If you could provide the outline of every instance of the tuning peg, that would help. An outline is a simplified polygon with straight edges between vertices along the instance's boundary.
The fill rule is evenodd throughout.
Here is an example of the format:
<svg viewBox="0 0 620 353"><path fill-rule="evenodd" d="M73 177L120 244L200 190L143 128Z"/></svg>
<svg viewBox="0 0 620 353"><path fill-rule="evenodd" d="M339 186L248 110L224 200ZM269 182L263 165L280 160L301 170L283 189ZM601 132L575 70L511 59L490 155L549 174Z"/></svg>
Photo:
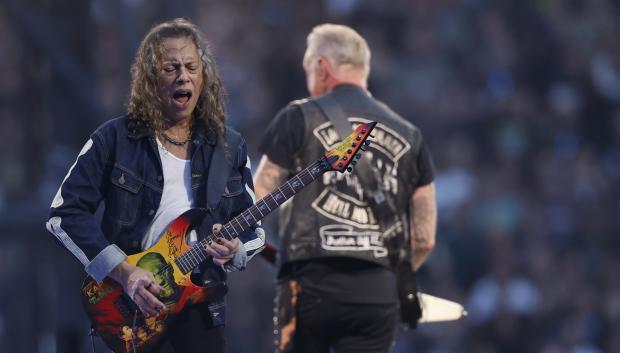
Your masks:
<svg viewBox="0 0 620 353"><path fill-rule="evenodd" d="M371 140L367 140L364 142L366 146L369 146L371 144Z"/></svg>
<svg viewBox="0 0 620 353"><path fill-rule="evenodd" d="M375 136L371 134L369 134L370 139L371 138L374 138Z"/></svg>
<svg viewBox="0 0 620 353"><path fill-rule="evenodd" d="M351 161L351 165L355 166L357 162L358 161L355 160Z"/></svg>
<svg viewBox="0 0 620 353"><path fill-rule="evenodd" d="M358 135L358 137L357 135L355 139L358 141L362 140L361 139L361 136Z"/></svg>
<svg viewBox="0 0 620 353"><path fill-rule="evenodd" d="M351 147L355 147L358 145L355 143L356 142L352 143Z"/></svg>
<svg viewBox="0 0 620 353"><path fill-rule="evenodd" d="M357 153L355 156L355 158L360 159L362 155L362 153Z"/></svg>
<svg viewBox="0 0 620 353"><path fill-rule="evenodd" d="M353 167L349 166L347 169L348 172L352 172L353 171Z"/></svg>
<svg viewBox="0 0 620 353"><path fill-rule="evenodd" d="M362 151L366 151L366 148L364 147L360 147L361 152Z"/></svg>
<svg viewBox="0 0 620 353"><path fill-rule="evenodd" d="M350 150L349 148L346 152L347 154L351 154L352 152L351 148Z"/></svg>

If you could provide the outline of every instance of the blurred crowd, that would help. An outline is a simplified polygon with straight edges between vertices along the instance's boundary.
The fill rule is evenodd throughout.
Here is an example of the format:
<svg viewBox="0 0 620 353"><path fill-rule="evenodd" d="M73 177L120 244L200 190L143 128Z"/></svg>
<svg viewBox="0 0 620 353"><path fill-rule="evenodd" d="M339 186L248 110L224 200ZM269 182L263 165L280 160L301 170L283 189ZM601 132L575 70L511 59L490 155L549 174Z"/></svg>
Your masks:
<svg viewBox="0 0 620 353"><path fill-rule="evenodd" d="M0 347L14 347L13 352L88 352L87 324L77 301L62 301L77 292L82 269L56 248L42 225L52 196L91 130L106 120L124 113L128 93L129 67L140 38L153 23L182 15L191 19L203 30L214 52L229 95L229 122L246 136L255 165L261 130L286 102L307 96L301 63L307 33L319 22L350 24L368 40L373 56L369 91L422 129L435 160L439 213L438 244L430 261L419 274L422 291L463 303L470 315L462 321L427 325L401 335L394 352L561 353L620 352L620 226L620 3L613 0L389 0L257 1L89 0L7 0L0 4L0 142L0 230L0 293L12 289L13 295L0 294ZM229 340L230 352L272 352L271 316L275 270L257 258L247 271L231 276ZM30 277L30 285L13 286L17 265L31 272L39 272L44 261L47 274ZM47 289L46 295L15 296L18 287L32 292ZM273 219L269 223L268 240L278 243ZM24 319L16 308L35 311ZM40 318L66 312L62 318ZM23 304L30 297L37 305Z"/></svg>

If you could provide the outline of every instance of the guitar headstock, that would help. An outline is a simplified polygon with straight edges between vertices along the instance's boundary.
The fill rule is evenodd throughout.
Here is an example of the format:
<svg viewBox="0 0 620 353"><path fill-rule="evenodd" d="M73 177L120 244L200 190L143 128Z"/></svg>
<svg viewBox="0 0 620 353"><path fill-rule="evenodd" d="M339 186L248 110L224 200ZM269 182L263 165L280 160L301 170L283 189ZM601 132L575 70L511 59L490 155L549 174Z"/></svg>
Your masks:
<svg viewBox="0 0 620 353"><path fill-rule="evenodd" d="M341 141L340 144L325 154L324 158L328 165L328 170L338 171L343 173L348 170L351 173L353 166L358 162L355 160L361 158L361 153L365 152L365 147L369 145L371 141L367 138L374 136L369 135L377 123L375 122L368 122L370 123L361 124L350 134Z"/></svg>

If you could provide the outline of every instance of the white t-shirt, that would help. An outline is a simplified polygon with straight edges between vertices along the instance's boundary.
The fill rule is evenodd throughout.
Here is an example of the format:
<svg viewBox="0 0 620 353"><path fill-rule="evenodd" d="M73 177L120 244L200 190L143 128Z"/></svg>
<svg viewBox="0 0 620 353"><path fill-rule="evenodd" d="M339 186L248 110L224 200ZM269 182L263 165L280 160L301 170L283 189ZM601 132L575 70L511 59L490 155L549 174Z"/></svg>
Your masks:
<svg viewBox="0 0 620 353"><path fill-rule="evenodd" d="M157 138L158 149L162 164L163 171L164 185L161 201L153 219L142 239L142 249L145 250L154 245L160 238L171 222L193 206L194 201L191 189L191 174L190 161L179 158L175 156L164 147ZM196 236L195 231L191 231L189 241L190 243L196 240Z"/></svg>

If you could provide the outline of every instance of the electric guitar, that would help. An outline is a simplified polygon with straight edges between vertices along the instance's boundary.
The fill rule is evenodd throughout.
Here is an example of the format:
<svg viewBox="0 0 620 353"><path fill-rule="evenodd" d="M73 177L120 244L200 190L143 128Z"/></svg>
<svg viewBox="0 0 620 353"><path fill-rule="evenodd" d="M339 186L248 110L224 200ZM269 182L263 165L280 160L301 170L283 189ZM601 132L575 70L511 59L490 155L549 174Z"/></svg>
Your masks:
<svg viewBox="0 0 620 353"><path fill-rule="evenodd" d="M304 169L286 182L224 225L219 232L206 235L202 240L190 247L186 242L186 233L200 224L208 212L204 209L190 209L173 221L156 244L144 252L128 256L127 261L131 264L152 272L158 284L165 289L157 296L167 307L158 316L144 317L135 303L125 294L121 285L107 276L100 284L88 276L81 290L83 304L87 314L91 321L94 332L101 337L108 347L117 353L142 353L152 349L158 345L177 316L188 306L205 301L212 301L221 297L228 291L224 283L204 287L194 283L191 277L192 271L210 257L204 249L206 245L221 237L231 240L263 218L327 171L350 172L366 146L371 142L367 139L377 122L370 122L359 126L336 147L325 154L321 159Z"/></svg>

